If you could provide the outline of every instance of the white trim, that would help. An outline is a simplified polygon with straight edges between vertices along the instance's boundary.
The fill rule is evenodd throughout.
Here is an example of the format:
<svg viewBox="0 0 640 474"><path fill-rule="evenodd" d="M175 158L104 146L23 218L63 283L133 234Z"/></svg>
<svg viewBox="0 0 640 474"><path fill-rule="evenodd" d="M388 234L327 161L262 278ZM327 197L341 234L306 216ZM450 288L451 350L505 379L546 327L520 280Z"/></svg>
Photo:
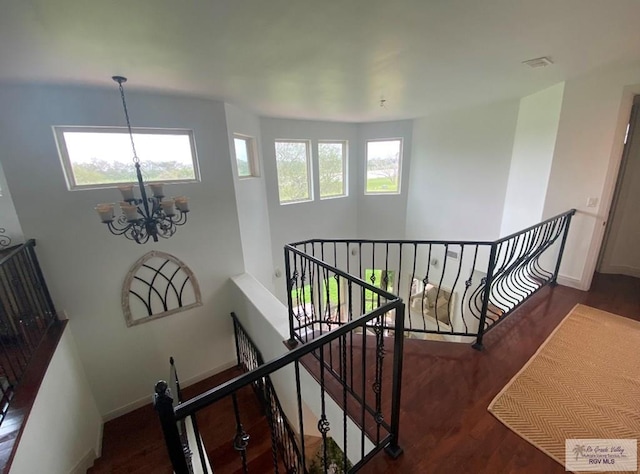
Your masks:
<svg viewBox="0 0 640 474"><path fill-rule="evenodd" d="M601 269L600 268L600 273L611 274L619 274L631 276L636 278L640 278L640 268L624 265L603 265Z"/></svg>
<svg viewBox="0 0 640 474"><path fill-rule="evenodd" d="M625 86L623 90L623 96L620 102L618 113L618 120L614 134L614 140L608 162L608 167L602 192L595 227L585 261L584 269L581 279L581 287L586 289L590 288L594 273L596 269L601 249L604 244L605 226L609 224L608 220L613 200L624 149L624 140L626 133L626 128L630 118L635 94L640 93L637 86Z"/></svg>
<svg viewBox="0 0 640 474"><path fill-rule="evenodd" d="M87 470L93 466L94 462L98 457L93 449L89 449L87 452L69 472L69 474L86 474Z"/></svg>
<svg viewBox="0 0 640 474"><path fill-rule="evenodd" d="M557 278L557 283L561 285L573 288L584 291L588 291L590 284L586 286L584 282L580 279L575 277L568 276L559 274Z"/></svg>
<svg viewBox="0 0 640 474"><path fill-rule="evenodd" d="M297 203L310 202L314 201L314 185L313 187L314 176L312 164L313 158L312 160L311 140L307 139L274 139L274 147L276 167L276 180L278 195L278 200L280 205L295 204ZM308 198L304 199L283 201L280 195L280 190L278 166L277 143L301 143L305 144L306 154L307 184Z"/></svg>
<svg viewBox="0 0 640 474"><path fill-rule="evenodd" d="M104 435L104 423L101 423L100 426L98 435L96 439L95 454L97 459L98 458L102 456L103 439Z"/></svg>
<svg viewBox="0 0 640 474"><path fill-rule="evenodd" d="M115 409L103 415L103 422L105 423L151 403L152 403L152 394L151 394ZM181 386L184 388L199 382L226 370L227 370L237 365L235 359L218 366L215 368L185 380L181 381Z"/></svg>
<svg viewBox="0 0 640 474"><path fill-rule="evenodd" d="M322 144L338 144L342 146L342 194L339 194L322 197L322 190L320 186L320 182L318 182L318 195L320 200L334 199L348 196L348 140L341 140L321 139L316 141L318 169L318 179L320 179L320 161L319 146Z"/></svg>
<svg viewBox="0 0 640 474"><path fill-rule="evenodd" d="M379 196L390 195L400 195L402 188L402 171L404 147L404 139L401 137L391 137L387 138L379 138L367 139L365 140L364 161L364 195L371 196L375 195ZM367 175L368 167L368 144L371 142L381 142L383 141L400 141L398 170L398 187L397 191L391 192L371 192L367 191L367 185L368 179Z"/></svg>
<svg viewBox="0 0 640 474"><path fill-rule="evenodd" d="M58 152L59 157L65 178L68 190L75 191L115 188L121 185L132 184L136 183L135 179L130 181L124 182L101 184L76 184L74 174L64 136L64 132L115 134L128 134L127 128L123 127L77 126L68 126L54 125L52 128ZM169 128L137 128L132 128L133 134L165 135L172 135L187 136L189 139L191 156L194 178L171 180L166 179L157 181L145 180L146 183L160 182L169 184L190 183L200 182L201 180L194 133L193 129Z"/></svg>
<svg viewBox="0 0 640 474"><path fill-rule="evenodd" d="M258 159L258 151L255 137L239 133L233 133L233 149L236 167L237 176L239 180L243 180L260 177L260 165ZM249 169L249 175L240 175L238 167L238 162L235 142L236 138L238 140L244 141L246 149Z"/></svg>

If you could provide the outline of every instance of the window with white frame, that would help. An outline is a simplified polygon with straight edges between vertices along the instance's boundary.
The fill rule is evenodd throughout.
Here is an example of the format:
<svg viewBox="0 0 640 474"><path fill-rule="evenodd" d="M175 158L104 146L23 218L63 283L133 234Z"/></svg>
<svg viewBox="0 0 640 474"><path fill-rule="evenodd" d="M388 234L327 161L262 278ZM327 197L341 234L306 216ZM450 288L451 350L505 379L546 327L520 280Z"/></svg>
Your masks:
<svg viewBox="0 0 640 474"><path fill-rule="evenodd" d="M347 142L343 141L318 141L318 161L319 189L320 199L339 197L346 195L346 183L345 176L347 152Z"/></svg>
<svg viewBox="0 0 640 474"><path fill-rule="evenodd" d="M132 159L131 141L126 128L108 127L70 127L54 126L53 128L67 183L70 190L89 188L114 187L121 184L136 182L135 170ZM200 180L193 131L184 129L146 129L134 128L133 138L146 182L187 182Z"/></svg>
<svg viewBox="0 0 640 474"><path fill-rule="evenodd" d="M366 152L366 194L400 194L401 163L402 151L402 139L382 139L367 141Z"/></svg>
<svg viewBox="0 0 640 474"><path fill-rule="evenodd" d="M275 147L279 196L280 204L309 201L313 199L311 183L310 158L310 146L309 141L303 140L276 140Z"/></svg>
<svg viewBox="0 0 640 474"><path fill-rule="evenodd" d="M253 137L236 134L234 136L234 145L236 160L238 175L239 178L259 177L255 140Z"/></svg>

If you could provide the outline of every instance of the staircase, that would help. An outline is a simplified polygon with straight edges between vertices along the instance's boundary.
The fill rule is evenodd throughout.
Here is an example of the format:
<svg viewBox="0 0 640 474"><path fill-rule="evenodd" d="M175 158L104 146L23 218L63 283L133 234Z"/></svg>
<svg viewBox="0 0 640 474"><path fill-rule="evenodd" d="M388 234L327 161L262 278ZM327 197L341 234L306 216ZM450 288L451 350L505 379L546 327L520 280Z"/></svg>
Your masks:
<svg viewBox="0 0 640 474"><path fill-rule="evenodd" d="M172 472L157 414L150 404L104 424L104 431L102 456L95 461L93 467L88 470L88 474L147 474L151 472L159 474ZM198 427L210 459L215 459L215 474L240 472L237 453L233 447L233 435L235 431L235 424L231 399L224 399L198 412ZM272 472L272 453L268 425L255 394L248 386L236 394L243 416L243 424L246 430L251 433L250 448L247 452L250 472ZM184 389L185 396L191 397L224 383L242 374L238 367L234 367Z"/></svg>

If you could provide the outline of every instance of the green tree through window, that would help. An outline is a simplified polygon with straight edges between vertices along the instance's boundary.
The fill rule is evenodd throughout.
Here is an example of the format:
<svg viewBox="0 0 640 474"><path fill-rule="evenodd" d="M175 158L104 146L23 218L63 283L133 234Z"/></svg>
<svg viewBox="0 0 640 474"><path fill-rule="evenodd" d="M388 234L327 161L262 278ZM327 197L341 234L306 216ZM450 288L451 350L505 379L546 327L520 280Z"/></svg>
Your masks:
<svg viewBox="0 0 640 474"><path fill-rule="evenodd" d="M345 195L345 189L344 172L346 156L346 142L318 142L318 159L319 175L320 197L323 198L341 196Z"/></svg>
<svg viewBox="0 0 640 474"><path fill-rule="evenodd" d="M365 274L364 281L376 287L386 291L392 293L394 288L394 279L395 273L392 271L387 271L379 269L366 269ZM378 295L370 290L364 290L365 308L365 312L369 312L379 307ZM385 283L385 275L387 280Z"/></svg>
<svg viewBox="0 0 640 474"><path fill-rule="evenodd" d="M311 198L309 172L309 144L305 141L276 141L275 146L279 196L280 203L296 202L310 200Z"/></svg>

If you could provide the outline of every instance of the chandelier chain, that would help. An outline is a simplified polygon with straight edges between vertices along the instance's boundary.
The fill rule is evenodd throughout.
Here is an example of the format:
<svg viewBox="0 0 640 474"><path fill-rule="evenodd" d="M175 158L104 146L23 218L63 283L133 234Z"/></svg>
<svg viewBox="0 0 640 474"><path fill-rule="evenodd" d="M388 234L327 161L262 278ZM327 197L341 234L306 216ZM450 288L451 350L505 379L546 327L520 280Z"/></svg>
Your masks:
<svg viewBox="0 0 640 474"><path fill-rule="evenodd" d="M128 110L126 103L123 85L122 81L118 81L120 93L123 105L126 121L131 143L132 148L133 152L133 159L134 163L139 163L139 158L135 146Z"/></svg>

